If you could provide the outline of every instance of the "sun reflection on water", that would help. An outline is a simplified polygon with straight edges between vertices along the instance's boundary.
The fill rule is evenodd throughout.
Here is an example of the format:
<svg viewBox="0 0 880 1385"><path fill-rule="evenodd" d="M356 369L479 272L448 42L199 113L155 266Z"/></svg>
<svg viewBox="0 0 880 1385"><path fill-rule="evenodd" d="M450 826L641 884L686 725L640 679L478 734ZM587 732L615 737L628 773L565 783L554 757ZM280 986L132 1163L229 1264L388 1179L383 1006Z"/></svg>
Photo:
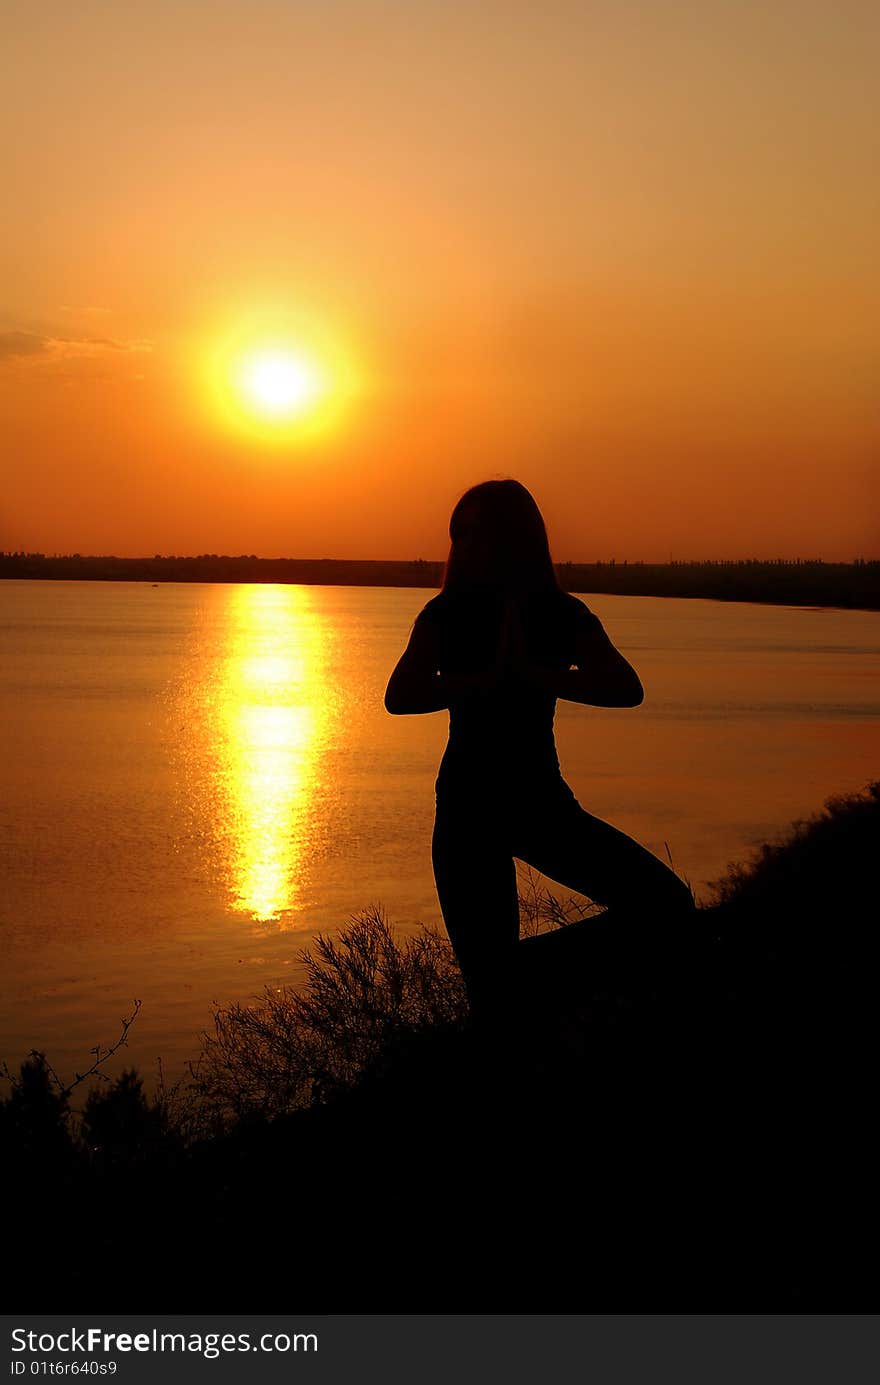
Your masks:
<svg viewBox="0 0 880 1385"><path fill-rule="evenodd" d="M212 698L215 721L216 775L230 831L227 880L233 906L261 922L277 921L295 907L313 832L311 802L317 778L318 756L326 733L327 701L322 695L322 621L304 587L268 585L243 585L232 589L228 612L228 650Z"/></svg>

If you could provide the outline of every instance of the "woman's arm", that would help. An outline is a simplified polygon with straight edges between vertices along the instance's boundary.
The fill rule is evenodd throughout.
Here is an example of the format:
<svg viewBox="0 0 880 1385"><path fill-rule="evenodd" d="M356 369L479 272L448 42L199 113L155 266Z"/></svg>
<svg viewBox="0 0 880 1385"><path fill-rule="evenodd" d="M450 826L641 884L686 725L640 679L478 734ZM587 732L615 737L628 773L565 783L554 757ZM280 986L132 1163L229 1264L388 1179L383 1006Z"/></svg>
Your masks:
<svg viewBox="0 0 880 1385"><path fill-rule="evenodd" d="M416 621L407 646L391 675L385 693L384 704L387 711L393 714L419 714L448 709L452 704L464 698L493 692L499 686L500 674L495 667L484 672L443 674L438 671L438 643L436 629L428 622Z"/></svg>
<svg viewBox="0 0 880 1385"><path fill-rule="evenodd" d="M615 647L597 617L588 629L578 630L575 640L575 667L565 670L541 667L524 660L520 674L527 681L561 698L586 705L617 707L632 707L640 705L644 699L644 691L639 677L628 661Z"/></svg>
<svg viewBox="0 0 880 1385"><path fill-rule="evenodd" d="M523 681L550 692L557 697L587 705L628 707L640 705L645 697L640 679L625 657L615 648L597 617L589 629L578 631L575 642L575 667L567 670L542 667L529 662L519 614L514 602L508 602L493 665L488 670L470 673L439 673L437 629L425 620L414 625L407 647L389 678L384 700L385 709L392 714L421 714L447 709L457 702L475 697L491 696Z"/></svg>

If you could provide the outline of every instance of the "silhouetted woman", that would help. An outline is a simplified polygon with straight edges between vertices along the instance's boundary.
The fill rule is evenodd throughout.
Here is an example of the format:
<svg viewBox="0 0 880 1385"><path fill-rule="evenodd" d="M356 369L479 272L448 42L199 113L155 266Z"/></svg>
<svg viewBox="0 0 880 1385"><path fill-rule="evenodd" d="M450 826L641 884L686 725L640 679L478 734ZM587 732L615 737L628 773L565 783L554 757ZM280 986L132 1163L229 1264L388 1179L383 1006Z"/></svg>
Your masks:
<svg viewBox="0 0 880 1385"><path fill-rule="evenodd" d="M461 968L474 1019L500 1014L522 969L569 971L578 963L589 930L595 938L598 924L592 920L521 940L515 858L611 910L608 916L627 930L692 915L693 899L687 886L653 854L615 828L584 810L561 775L553 728L556 698L597 706L636 707L644 700L640 679L582 600L563 591L557 580L542 516L531 494L516 480L491 480L470 488L455 505L450 522L451 544L441 592L424 605L386 688L385 707L394 715L450 710L449 737L435 784L436 808L431 856L443 919Z"/></svg>

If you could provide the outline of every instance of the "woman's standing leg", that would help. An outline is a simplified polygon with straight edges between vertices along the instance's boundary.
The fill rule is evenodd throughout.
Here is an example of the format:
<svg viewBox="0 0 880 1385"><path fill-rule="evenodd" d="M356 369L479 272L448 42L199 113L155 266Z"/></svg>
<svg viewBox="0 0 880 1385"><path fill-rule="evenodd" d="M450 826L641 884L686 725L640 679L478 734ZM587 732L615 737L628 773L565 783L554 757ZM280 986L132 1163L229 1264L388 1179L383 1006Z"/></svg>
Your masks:
<svg viewBox="0 0 880 1385"><path fill-rule="evenodd" d="M446 929L460 965L474 1017L490 1019L501 1013L511 979L519 937L519 908L515 863L500 823L488 815L480 818L463 805L438 804L432 839L432 859L439 902Z"/></svg>

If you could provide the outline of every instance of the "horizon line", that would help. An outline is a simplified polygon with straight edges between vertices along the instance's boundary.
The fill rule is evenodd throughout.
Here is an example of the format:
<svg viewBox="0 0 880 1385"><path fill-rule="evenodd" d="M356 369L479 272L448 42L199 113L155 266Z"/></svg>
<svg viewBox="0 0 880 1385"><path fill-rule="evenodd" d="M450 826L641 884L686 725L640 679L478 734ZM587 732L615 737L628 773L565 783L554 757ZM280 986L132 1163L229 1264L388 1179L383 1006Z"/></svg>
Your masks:
<svg viewBox="0 0 880 1385"><path fill-rule="evenodd" d="M248 553L186 553L121 555L112 553L52 552L37 550L0 550L0 559L72 560L76 561L111 560L120 562L199 561L322 563L346 563L351 564L444 566L445 558L428 559L420 557L396 558L310 557ZM657 560L611 556L606 558L580 559L553 559L553 567L586 567L619 565L664 566L686 563L750 563L806 565L812 564L847 566L879 562L880 558L860 554L848 559L828 559L817 555L789 557L778 554L771 556L726 557L673 557Z"/></svg>

